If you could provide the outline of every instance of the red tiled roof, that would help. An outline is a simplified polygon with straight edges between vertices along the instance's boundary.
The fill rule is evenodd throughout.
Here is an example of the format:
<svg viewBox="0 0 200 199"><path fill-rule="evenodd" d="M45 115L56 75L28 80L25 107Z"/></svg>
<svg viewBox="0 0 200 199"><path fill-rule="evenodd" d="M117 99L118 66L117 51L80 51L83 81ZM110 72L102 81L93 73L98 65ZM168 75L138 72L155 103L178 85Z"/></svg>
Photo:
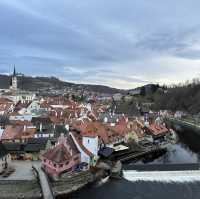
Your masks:
<svg viewBox="0 0 200 199"><path fill-rule="evenodd" d="M64 163L70 160L71 158L72 160L72 155L70 153L64 145L65 144L59 144L53 148L48 150L47 152L43 154L43 157L47 158L48 160L52 160L51 161L59 164Z"/></svg>
<svg viewBox="0 0 200 199"><path fill-rule="evenodd" d="M8 115L10 116L20 116L20 114L16 112L13 112Z"/></svg>
<svg viewBox="0 0 200 199"><path fill-rule="evenodd" d="M112 142L116 140L118 138L122 138L128 131L128 130L125 123L123 124L117 124L114 126L110 126L110 124L102 124L101 122L95 121L83 122L79 121L72 124L72 127L80 131L81 135L84 136L94 137L98 136L103 142L107 144Z"/></svg>
<svg viewBox="0 0 200 199"><path fill-rule="evenodd" d="M34 128L24 128L24 126L20 125L7 125L4 131L3 132L1 139L4 140L9 140L18 139L29 138L34 137L34 135L36 131L36 129Z"/></svg>
<svg viewBox="0 0 200 199"><path fill-rule="evenodd" d="M60 96L58 97L50 97L46 98L44 102L43 103L43 104L54 105L65 105L71 107L75 105L75 102L64 97Z"/></svg>
<svg viewBox="0 0 200 199"><path fill-rule="evenodd" d="M63 123L65 121L64 118L60 117L53 116L49 116L50 119L52 123L57 124Z"/></svg>
<svg viewBox="0 0 200 199"><path fill-rule="evenodd" d="M161 125L157 125L154 123L152 124L150 124L150 126L148 128L152 134L156 136L157 135L164 134L168 132L168 130L165 126Z"/></svg>
<svg viewBox="0 0 200 199"><path fill-rule="evenodd" d="M7 98L2 97L4 98L2 98L1 96L0 100L0 104L9 103L13 103L13 101Z"/></svg>
<svg viewBox="0 0 200 199"><path fill-rule="evenodd" d="M12 105L14 105L14 103L10 100L6 98L0 98L0 111L8 112Z"/></svg>
<svg viewBox="0 0 200 199"><path fill-rule="evenodd" d="M1 139L4 140L19 139L21 138L21 132L23 132L23 126L16 126L8 125L3 132Z"/></svg>
<svg viewBox="0 0 200 199"><path fill-rule="evenodd" d="M25 120L21 121L23 120L11 120L12 125L24 126L24 125L28 126L32 126L34 125L30 122L32 121Z"/></svg>
<svg viewBox="0 0 200 199"><path fill-rule="evenodd" d="M11 108L12 104L0 104L0 111L5 111L5 112L9 110Z"/></svg>

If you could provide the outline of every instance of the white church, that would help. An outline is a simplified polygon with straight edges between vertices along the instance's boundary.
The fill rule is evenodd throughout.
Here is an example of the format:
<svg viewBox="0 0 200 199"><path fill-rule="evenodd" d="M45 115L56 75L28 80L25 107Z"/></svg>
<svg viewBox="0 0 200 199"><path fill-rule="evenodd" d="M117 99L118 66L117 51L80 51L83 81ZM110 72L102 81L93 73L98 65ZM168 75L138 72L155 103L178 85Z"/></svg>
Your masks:
<svg viewBox="0 0 200 199"><path fill-rule="evenodd" d="M15 66L14 69L13 73L11 77L10 85L9 89L7 93L5 93L6 97L10 99L16 103L20 102L18 101L25 102L30 101L30 102L34 100L36 98L36 94L32 92L19 89L18 84L18 77L19 77L16 71L16 70Z"/></svg>
<svg viewBox="0 0 200 199"><path fill-rule="evenodd" d="M13 74L11 78L10 91L17 91L18 87L17 80L17 76L15 66L14 69Z"/></svg>

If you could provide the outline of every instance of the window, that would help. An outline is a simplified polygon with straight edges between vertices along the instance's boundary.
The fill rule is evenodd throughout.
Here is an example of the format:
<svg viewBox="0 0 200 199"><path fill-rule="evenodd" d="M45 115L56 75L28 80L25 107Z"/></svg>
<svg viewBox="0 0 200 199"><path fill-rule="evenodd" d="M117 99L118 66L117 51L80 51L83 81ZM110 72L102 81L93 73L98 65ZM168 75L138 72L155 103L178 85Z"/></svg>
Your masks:
<svg viewBox="0 0 200 199"><path fill-rule="evenodd" d="M89 145L90 141L88 138L88 143Z"/></svg>

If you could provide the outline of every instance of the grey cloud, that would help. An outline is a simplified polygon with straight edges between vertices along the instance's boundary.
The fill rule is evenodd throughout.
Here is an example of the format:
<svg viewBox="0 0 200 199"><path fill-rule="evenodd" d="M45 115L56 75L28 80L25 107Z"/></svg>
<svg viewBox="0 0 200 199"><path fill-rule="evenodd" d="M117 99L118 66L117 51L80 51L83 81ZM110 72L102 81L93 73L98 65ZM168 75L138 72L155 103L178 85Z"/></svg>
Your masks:
<svg viewBox="0 0 200 199"><path fill-rule="evenodd" d="M164 64L157 65L153 65L155 60L162 58L175 57L193 60L199 59L199 51L192 48L193 44L200 43L198 39L200 35L200 23L198 22L199 12L197 8L199 3L193 1L194 5L185 1L172 1L162 2L157 0L153 1L137 0L136 1L128 0L122 2L118 0L102 1L94 0L76 1L68 0L70 1L58 0L59 1L48 0L44 3L38 0L22 1L16 0L0 1L0 11L1 15L0 22L2 29L0 32L0 69L5 69L5 65L9 65L11 70L11 64L16 64L21 72L32 74L53 74L68 80L85 82L92 81L106 83L113 80L122 80L125 82L148 83L155 73L161 77L166 76L162 72ZM169 68L169 74L174 71L167 64L165 68ZM71 71L67 66L76 69ZM191 8L193 12L189 12ZM138 76L142 78L135 78Z"/></svg>

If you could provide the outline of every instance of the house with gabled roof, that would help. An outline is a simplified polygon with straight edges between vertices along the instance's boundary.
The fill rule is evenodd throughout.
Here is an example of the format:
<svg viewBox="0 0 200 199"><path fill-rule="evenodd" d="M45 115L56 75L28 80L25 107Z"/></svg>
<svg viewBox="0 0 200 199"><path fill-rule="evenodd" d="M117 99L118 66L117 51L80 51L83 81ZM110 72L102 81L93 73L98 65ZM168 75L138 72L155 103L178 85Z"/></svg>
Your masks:
<svg viewBox="0 0 200 199"><path fill-rule="evenodd" d="M75 144L73 139L70 135L66 136L63 135L63 134L59 137L58 141L55 146L46 151L42 156L42 167L46 172L52 176L56 177L65 172L74 171L81 162L81 156L80 152Z"/></svg>

